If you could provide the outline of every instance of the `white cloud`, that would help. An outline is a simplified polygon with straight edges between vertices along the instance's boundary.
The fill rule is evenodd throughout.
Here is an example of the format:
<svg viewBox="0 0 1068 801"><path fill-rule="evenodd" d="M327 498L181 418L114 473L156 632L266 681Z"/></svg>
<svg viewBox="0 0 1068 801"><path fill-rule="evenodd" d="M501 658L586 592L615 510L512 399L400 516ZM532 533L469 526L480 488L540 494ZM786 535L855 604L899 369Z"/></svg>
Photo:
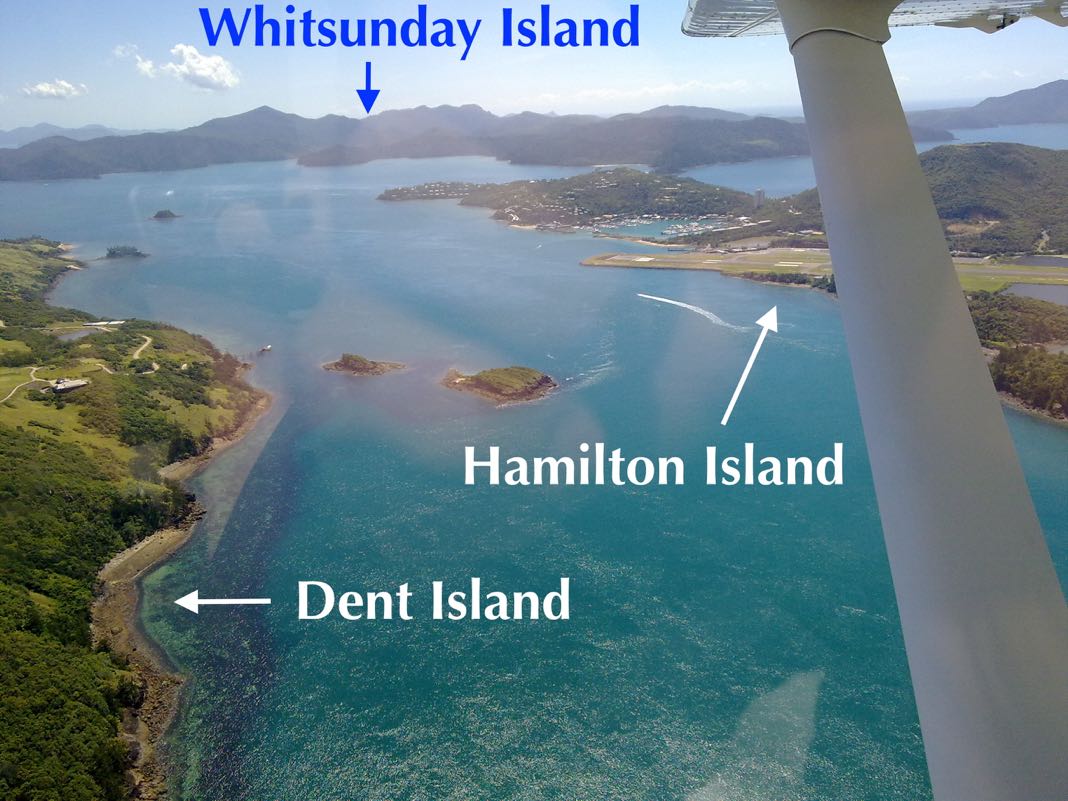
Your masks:
<svg viewBox="0 0 1068 801"><path fill-rule="evenodd" d="M119 59L134 59L136 68L144 77L154 78L158 73L158 69L152 60L143 57L138 46L134 44L121 44L112 49L112 55Z"/></svg>
<svg viewBox="0 0 1068 801"><path fill-rule="evenodd" d="M157 70L153 62L153 61L144 58L139 55L135 55L136 61L136 68L141 74L147 77L152 78L156 76Z"/></svg>
<svg viewBox="0 0 1068 801"><path fill-rule="evenodd" d="M202 54L192 45L178 44L170 51L176 57L176 61L162 65L159 70L204 89L215 91L226 90L237 86L241 80L232 65L220 56L210 56Z"/></svg>
<svg viewBox="0 0 1068 801"><path fill-rule="evenodd" d="M28 97L44 99L68 99L86 94L88 90L85 84L75 84L59 78L52 82L42 82L22 88L21 93Z"/></svg>

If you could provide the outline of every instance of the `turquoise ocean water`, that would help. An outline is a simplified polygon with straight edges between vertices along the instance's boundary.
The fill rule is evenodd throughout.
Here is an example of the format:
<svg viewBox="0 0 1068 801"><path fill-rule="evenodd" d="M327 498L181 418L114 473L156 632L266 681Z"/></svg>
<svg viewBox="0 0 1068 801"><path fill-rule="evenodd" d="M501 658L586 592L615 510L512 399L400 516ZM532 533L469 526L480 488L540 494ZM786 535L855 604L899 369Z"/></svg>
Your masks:
<svg viewBox="0 0 1068 801"><path fill-rule="evenodd" d="M411 799L627 799L713 801L930 798L923 753L835 299L816 292L759 285L711 274L581 268L580 259L604 251L641 248L591 237L513 230L449 202L382 204L374 198L385 187L434 180L503 180L568 174L566 170L508 166L480 158L382 162L331 171L304 170L288 162L45 184L0 184L0 236L38 233L80 244L79 257L94 258L109 244L134 243L152 255L139 261L98 262L61 282L53 301L110 316L158 318L205 334L222 347L255 360L254 380L275 394L274 409L250 438L222 455L193 485L210 510L189 547L147 578L141 620L191 682L169 743L177 797L187 801ZM692 473L685 488L496 488L463 486L463 447L498 445L509 455L575 454L579 443L597 441L633 454L684 456ZM846 443L844 488L711 489L698 481L705 444L734 452L749 440L771 455L826 454L835 440ZM564 575L572 579L570 622L451 623L428 620L427 588L436 578L458 587L478 575L488 588L548 590ZM1068 574L1068 430L1007 413L1062 579ZM391 589L408 581L415 593L413 622L296 621L296 581L327 580L339 590ZM437 384L449 367L471 370L516 363L539 367L557 378L563 389L542 403L498 409ZM751 323L774 305L779 308L780 334L769 339L729 427L718 423L757 334ZM319 369L344 350L407 363L410 369L376 379L357 379ZM270 608L209 608L196 617L171 603L196 587L204 597L271 596ZM695 303L745 331L716 325L699 315L637 298L639 291ZM184 215L170 224L148 221L159 207Z"/></svg>

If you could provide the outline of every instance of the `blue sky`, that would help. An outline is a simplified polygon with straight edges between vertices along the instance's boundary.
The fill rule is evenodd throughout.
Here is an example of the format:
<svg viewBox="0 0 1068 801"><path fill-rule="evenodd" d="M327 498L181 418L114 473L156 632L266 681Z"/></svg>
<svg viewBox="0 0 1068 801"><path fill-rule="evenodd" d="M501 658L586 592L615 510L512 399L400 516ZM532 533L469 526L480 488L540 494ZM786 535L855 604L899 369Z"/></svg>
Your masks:
<svg viewBox="0 0 1068 801"><path fill-rule="evenodd" d="M523 110L605 113L639 110L663 104L693 104L745 110L791 108L799 103L790 57L780 37L721 40L693 40L678 32L686 1L640 2L641 45L630 49L501 48L501 2L428 0L430 16L485 20L467 62L461 62L457 50L430 49L262 48L208 45L197 9L204 4L217 14L224 4L173 0L146 1L37 0L27 3L7 2L0 31L0 130L45 121L63 125L96 123L125 128L174 128L266 105L312 117L328 113L361 114L354 91L368 59L374 63L375 81L382 93L376 110L421 105L476 103L501 114ZM913 107L951 104L1009 92L1068 76L1068 30L1027 19L996 35L953 29L897 29L886 49L905 103ZM298 13L311 8L317 17L407 17L415 13L416 0L293 0ZM551 5L558 16L619 18L630 4L613 0L559 0ZM516 1L516 13L532 14L540 3ZM268 11L284 16L284 2L265 2ZM239 13L247 6L230 4Z"/></svg>

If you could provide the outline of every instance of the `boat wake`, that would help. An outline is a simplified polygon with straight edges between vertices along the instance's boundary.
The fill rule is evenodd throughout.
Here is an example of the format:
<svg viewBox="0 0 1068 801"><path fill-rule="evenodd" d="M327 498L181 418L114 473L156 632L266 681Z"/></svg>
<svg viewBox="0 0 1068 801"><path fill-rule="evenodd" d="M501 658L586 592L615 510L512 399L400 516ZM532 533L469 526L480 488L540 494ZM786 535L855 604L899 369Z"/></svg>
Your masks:
<svg viewBox="0 0 1068 801"><path fill-rule="evenodd" d="M616 371L616 366L614 361L606 361L565 379L567 389L572 390L584 389L599 383L604 379Z"/></svg>
<svg viewBox="0 0 1068 801"><path fill-rule="evenodd" d="M614 337L610 334L605 334L601 339L593 351L588 356L594 363L589 367L574 375L564 378L563 388L567 390L580 390L596 385L617 371Z"/></svg>
<svg viewBox="0 0 1068 801"><path fill-rule="evenodd" d="M725 321L710 311L694 305L666 298L641 293L637 293L638 297L679 307L696 313L704 317L714 324L726 328L737 331L742 331L749 330L750 327L733 325Z"/></svg>

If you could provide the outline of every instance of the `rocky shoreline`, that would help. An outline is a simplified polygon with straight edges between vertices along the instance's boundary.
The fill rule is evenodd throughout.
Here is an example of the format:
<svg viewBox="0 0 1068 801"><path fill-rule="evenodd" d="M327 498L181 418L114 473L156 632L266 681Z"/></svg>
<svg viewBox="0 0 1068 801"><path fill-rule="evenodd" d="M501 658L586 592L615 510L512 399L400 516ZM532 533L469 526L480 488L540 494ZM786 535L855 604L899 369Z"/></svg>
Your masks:
<svg viewBox="0 0 1068 801"><path fill-rule="evenodd" d="M379 376L392 372L405 369L406 365L398 362L380 361L370 360L358 355L345 353L336 361L323 364L323 369L333 372L339 372L359 376Z"/></svg>
<svg viewBox="0 0 1068 801"><path fill-rule="evenodd" d="M998 394L1002 404L1015 410L1046 422L1065 427L1068 427L1068 418L1056 415L1052 412L1044 409L1037 408L1028 404L1022 400L1005 391L999 391Z"/></svg>
<svg viewBox="0 0 1068 801"><path fill-rule="evenodd" d="M158 531L113 557L98 573L96 594L92 608L91 632L94 646L107 646L113 654L127 662L140 683L139 704L122 709L121 726L122 737L128 745L131 761L129 772L134 797L146 801L167 799L167 765L158 750L179 707L184 677L171 669L164 655L143 630L139 621L142 577L170 558L188 542L205 510L194 502L189 512L174 526ZM159 471L160 477L180 481L187 480L205 468L215 456L242 440L271 407L271 396L261 391L257 402L247 409L239 423L229 432L214 438L210 446L200 454L166 466Z"/></svg>
<svg viewBox="0 0 1068 801"><path fill-rule="evenodd" d="M150 800L167 798L166 767L156 752L176 713L184 678L168 669L165 658L139 626L140 580L150 570L171 556L189 540L196 522L204 511L194 504L194 508L177 526L159 531L113 558L98 574L98 586L93 608L91 628L94 646L106 645L117 656L125 660L139 682L139 701L136 706L123 708L121 714L121 736L129 748L130 760L129 774L133 797Z"/></svg>
<svg viewBox="0 0 1068 801"><path fill-rule="evenodd" d="M471 375L466 375L455 369L450 369L441 383L447 388L471 394L494 403L499 407L540 400L558 388L558 384L552 377L529 368L512 367L487 370Z"/></svg>

